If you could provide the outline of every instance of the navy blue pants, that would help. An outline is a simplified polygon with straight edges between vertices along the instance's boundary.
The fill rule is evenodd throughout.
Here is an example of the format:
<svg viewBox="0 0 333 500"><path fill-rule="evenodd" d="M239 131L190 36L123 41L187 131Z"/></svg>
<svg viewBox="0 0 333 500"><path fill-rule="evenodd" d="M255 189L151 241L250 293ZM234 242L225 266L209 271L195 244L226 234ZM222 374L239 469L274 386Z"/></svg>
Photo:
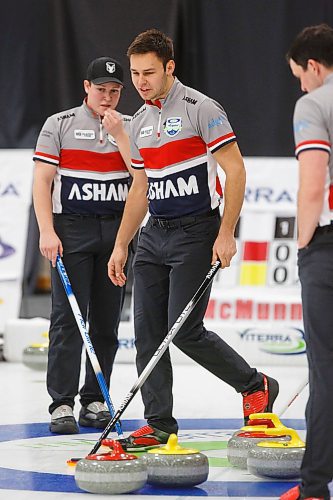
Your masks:
<svg viewBox="0 0 333 500"><path fill-rule="evenodd" d="M106 216L96 217L60 214L54 217L54 227L63 244L64 252L63 261L83 317L89 320L89 334L107 384L109 384L112 368L118 345L118 329L125 292L124 288L114 286L107 275L107 264L111 254L121 217L111 218ZM52 303L51 322L49 336L50 340L47 375L47 389L53 401L49 408L50 413L62 403L74 407L74 398L78 394L82 347L83 342L65 292L56 268L52 268L51 274L52 286ZM95 401L104 401L89 359L87 355L85 382L80 391L80 401L83 406Z"/></svg>
<svg viewBox="0 0 333 500"><path fill-rule="evenodd" d="M212 216L186 217L161 224L151 217L141 232L134 263L134 307L135 337L137 352L137 368L139 375L148 363L156 350L182 311L199 287L211 266L212 248L220 226L219 213L212 213ZM216 334L205 329L203 321L210 293L208 289L173 340L175 345L199 364L240 392L259 387L263 377ZM173 418L172 371L169 349L162 357L143 386L141 391L145 409L145 417L149 424L167 432L177 432L178 428L177 421ZM195 395L195 389L188 380L189 388Z"/></svg>
<svg viewBox="0 0 333 500"><path fill-rule="evenodd" d="M302 482L302 493L304 497L321 497L330 498L327 485L332 479L333 475L333 225L322 228L318 228L308 247L300 250L298 260L299 272L302 288L302 296L304 323L309 369L309 398L306 409L307 434L306 439L306 450L301 470Z"/></svg>

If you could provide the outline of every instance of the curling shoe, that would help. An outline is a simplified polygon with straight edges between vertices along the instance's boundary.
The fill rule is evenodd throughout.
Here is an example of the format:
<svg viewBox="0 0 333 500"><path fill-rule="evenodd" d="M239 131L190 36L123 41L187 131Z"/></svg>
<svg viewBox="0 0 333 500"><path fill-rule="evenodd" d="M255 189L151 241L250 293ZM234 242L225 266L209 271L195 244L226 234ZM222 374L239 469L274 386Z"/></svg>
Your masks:
<svg viewBox="0 0 333 500"><path fill-rule="evenodd" d="M82 406L79 416L79 425L83 426L96 428L100 429L104 429L107 425L111 419L110 413L102 402L97 401L91 403L86 406Z"/></svg>
<svg viewBox="0 0 333 500"><path fill-rule="evenodd" d="M246 426L250 415L254 413L271 413L273 406L275 400L279 392L279 386L278 382L274 379L267 376L263 375L263 380L262 387L253 391L250 391L242 393L243 399L243 408L244 422Z"/></svg>
<svg viewBox="0 0 333 500"><path fill-rule="evenodd" d="M300 490L300 486L299 485L290 489L286 492L280 496L280 500L325 500L327 499L324 497L303 497L301 494ZM328 497L327 497L328 500L330 498Z"/></svg>
<svg viewBox="0 0 333 500"><path fill-rule="evenodd" d="M117 440L126 451L145 451L162 445L167 444L170 434L166 432L160 430L150 425L147 425L135 431L126 438Z"/></svg>
<svg viewBox="0 0 333 500"><path fill-rule="evenodd" d="M68 405L61 405L54 410L51 415L51 422L49 428L52 433L63 434L75 434L79 433L79 429L76 421L73 414L73 409Z"/></svg>

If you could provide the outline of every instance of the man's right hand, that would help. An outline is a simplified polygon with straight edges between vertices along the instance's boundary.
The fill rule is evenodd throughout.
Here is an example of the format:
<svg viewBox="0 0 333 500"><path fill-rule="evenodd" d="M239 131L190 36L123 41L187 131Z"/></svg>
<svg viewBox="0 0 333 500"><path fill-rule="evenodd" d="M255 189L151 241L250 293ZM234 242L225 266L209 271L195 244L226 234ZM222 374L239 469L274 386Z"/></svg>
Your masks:
<svg viewBox="0 0 333 500"><path fill-rule="evenodd" d="M124 268L127 260L128 254L128 247L115 246L108 263L108 275L112 282L116 286L124 286L126 283L126 276L124 272Z"/></svg>
<svg viewBox="0 0 333 500"><path fill-rule="evenodd" d="M56 264L57 255L63 256L63 248L62 243L58 236L52 228L52 231L46 231L40 233L40 240L39 245L41 254L46 258L51 261L53 268Z"/></svg>

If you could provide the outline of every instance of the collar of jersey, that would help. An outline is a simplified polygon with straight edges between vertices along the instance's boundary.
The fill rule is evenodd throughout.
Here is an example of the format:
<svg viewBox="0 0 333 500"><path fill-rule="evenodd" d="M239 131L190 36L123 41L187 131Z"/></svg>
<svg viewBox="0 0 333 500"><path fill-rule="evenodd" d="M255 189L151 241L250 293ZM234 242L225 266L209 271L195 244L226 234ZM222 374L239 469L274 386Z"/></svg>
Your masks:
<svg viewBox="0 0 333 500"><path fill-rule="evenodd" d="M328 75L327 75L324 81L324 84L331 83L333 83L333 72L332 72Z"/></svg>
<svg viewBox="0 0 333 500"><path fill-rule="evenodd" d="M174 81L171 88L169 92L165 98L156 100L154 103L150 100L145 101L147 105L154 106L158 107L160 110L163 106L164 108L170 99L171 100L178 92L180 92L183 87L183 84L175 77Z"/></svg>
<svg viewBox="0 0 333 500"><path fill-rule="evenodd" d="M87 104L87 98L85 98L82 105L85 112L92 118L98 120L100 120L100 115L94 112Z"/></svg>

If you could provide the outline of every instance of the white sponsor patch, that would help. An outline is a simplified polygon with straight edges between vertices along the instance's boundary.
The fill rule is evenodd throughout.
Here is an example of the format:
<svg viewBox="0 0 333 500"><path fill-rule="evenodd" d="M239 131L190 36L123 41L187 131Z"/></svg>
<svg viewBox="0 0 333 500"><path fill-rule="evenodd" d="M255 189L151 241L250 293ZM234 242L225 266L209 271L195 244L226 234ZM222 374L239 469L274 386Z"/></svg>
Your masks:
<svg viewBox="0 0 333 500"><path fill-rule="evenodd" d="M77 139L95 139L95 131L93 130L89 130L75 129L74 132L74 137Z"/></svg>
<svg viewBox="0 0 333 500"><path fill-rule="evenodd" d="M153 126L146 126L148 127L143 127L140 131L140 138L145 138L143 137L151 136L153 132Z"/></svg>

